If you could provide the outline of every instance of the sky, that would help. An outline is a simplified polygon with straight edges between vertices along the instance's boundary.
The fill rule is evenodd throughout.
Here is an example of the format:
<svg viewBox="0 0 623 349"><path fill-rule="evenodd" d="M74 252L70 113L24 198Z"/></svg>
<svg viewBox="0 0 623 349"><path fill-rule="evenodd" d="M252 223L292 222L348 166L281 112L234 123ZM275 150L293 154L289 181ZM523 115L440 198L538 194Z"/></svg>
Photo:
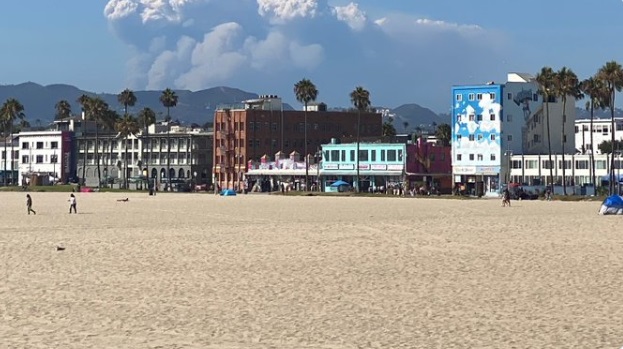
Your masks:
<svg viewBox="0 0 623 349"><path fill-rule="evenodd" d="M619 0L584 0L551 1L533 0L514 1L506 0L391 0L204 0L24 0L3 3L3 19L0 24L1 65L0 84L15 84L30 81L44 85L59 83L71 84L87 91L117 93L125 88L159 90L166 88L196 90L218 86L227 86L261 94L275 94L297 107L292 85L304 77L310 79L319 88L318 100L333 106L349 106L349 92L358 86L369 89L373 106L396 107L404 103L417 103L438 112L448 112L451 104L451 85L505 82L507 72L536 73L544 66L571 68L581 79L591 76L606 62L612 60L623 62L623 45L619 44L623 26L623 2Z"/></svg>

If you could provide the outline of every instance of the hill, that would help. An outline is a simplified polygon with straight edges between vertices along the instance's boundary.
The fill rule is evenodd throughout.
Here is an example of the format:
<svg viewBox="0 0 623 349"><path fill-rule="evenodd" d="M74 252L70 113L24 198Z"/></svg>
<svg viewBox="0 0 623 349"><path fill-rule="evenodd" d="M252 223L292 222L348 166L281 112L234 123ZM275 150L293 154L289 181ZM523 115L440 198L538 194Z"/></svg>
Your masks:
<svg viewBox="0 0 623 349"><path fill-rule="evenodd" d="M57 84L44 86L31 82L15 85L0 85L0 101L4 101L9 98L17 98L24 106L26 116L31 123L39 122L44 124L53 120L55 112L55 104L59 101L65 99L71 104L73 114L79 114L81 109L76 100L82 95L99 96L108 103L110 107L121 113L124 109L117 100L117 95L109 93L96 93L85 91L71 85ZM257 94L227 87L217 87L198 91L178 90L175 91L178 96L178 106L171 109L171 117L189 123L205 124L212 121L214 108L221 104L236 103L248 99L257 98ZM159 101L161 91L134 91L137 98L137 104L129 109L134 114L145 107L151 108L163 119L166 114L166 110Z"/></svg>
<svg viewBox="0 0 623 349"><path fill-rule="evenodd" d="M431 129L434 124L449 123L449 118L445 118L437 114L431 110L414 103L410 104L404 104L396 108L390 110L390 113L394 119L394 124L398 131L399 130L412 132L417 128L425 130Z"/></svg>

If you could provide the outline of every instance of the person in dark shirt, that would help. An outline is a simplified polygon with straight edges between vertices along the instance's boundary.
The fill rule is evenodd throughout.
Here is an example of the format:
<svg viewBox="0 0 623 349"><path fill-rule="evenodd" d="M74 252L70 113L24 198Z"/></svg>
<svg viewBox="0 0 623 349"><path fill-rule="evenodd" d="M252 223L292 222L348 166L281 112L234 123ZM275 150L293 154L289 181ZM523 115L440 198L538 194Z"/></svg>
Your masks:
<svg viewBox="0 0 623 349"><path fill-rule="evenodd" d="M32 208L32 199L30 195L28 193L26 196L26 202L28 215L30 215L31 212L36 215L36 210L35 212Z"/></svg>

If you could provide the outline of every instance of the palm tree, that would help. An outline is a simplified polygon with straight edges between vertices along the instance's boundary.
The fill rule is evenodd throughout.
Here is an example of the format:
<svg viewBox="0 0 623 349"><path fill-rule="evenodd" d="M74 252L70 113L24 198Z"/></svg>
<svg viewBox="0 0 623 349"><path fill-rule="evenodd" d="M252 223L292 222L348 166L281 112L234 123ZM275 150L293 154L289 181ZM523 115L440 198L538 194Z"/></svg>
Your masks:
<svg viewBox="0 0 623 349"><path fill-rule="evenodd" d="M435 134L436 137L443 147L444 146L450 146L451 134L451 127L450 125L446 123L438 124Z"/></svg>
<svg viewBox="0 0 623 349"><path fill-rule="evenodd" d="M124 117L128 115L128 107L134 106L136 103L137 99L133 91L129 89L125 89L117 95L117 98L118 102L124 106Z"/></svg>
<svg viewBox="0 0 623 349"><path fill-rule="evenodd" d="M615 145L615 119L614 115L615 103L615 96L617 91L621 91L623 87L623 69L621 65L615 61L608 62L599 70L597 75L598 79L602 80L607 91L607 104L611 112L611 144ZM609 178L610 176L609 187L610 194L613 194L615 186L614 187L615 175L614 169L615 163L614 158L614 152L611 157L610 171Z"/></svg>
<svg viewBox="0 0 623 349"><path fill-rule="evenodd" d="M596 183L594 149L595 149L593 136L594 122L594 112L596 108L601 109L605 107L604 99L608 98L603 82L595 76L584 80L581 84L581 89L585 95L589 97L589 101L586 102L586 109L590 111L590 140L591 148L589 156L590 160L590 174L593 185L596 185Z"/></svg>
<svg viewBox="0 0 623 349"><path fill-rule="evenodd" d="M96 97L91 99L90 103L87 104L92 119L95 123L95 157L97 169L98 183L98 189L101 185L101 171L100 167L99 140L99 133L100 123L105 125L108 121L106 119L109 114L109 108L108 104L99 97Z"/></svg>
<svg viewBox="0 0 623 349"><path fill-rule="evenodd" d="M124 186L127 190L128 186L128 148L127 144L130 135L138 134L139 130L139 126L137 121L131 115L126 115L125 117L117 122L115 126L115 129L124 140L125 145L124 152Z"/></svg>
<svg viewBox="0 0 623 349"><path fill-rule="evenodd" d="M581 95L578 77L572 70L566 67L562 67L555 75L554 82L554 93L562 99L562 116L561 139L562 173L563 195L567 195L566 188L566 174L565 151L566 137L565 130L567 97L569 96L580 99Z"/></svg>
<svg viewBox="0 0 623 349"><path fill-rule="evenodd" d="M60 100L60 101L56 103L55 108L56 112L55 116L55 120L61 120L67 118L71 116L71 106L67 100Z"/></svg>
<svg viewBox="0 0 623 349"><path fill-rule="evenodd" d="M24 107L18 100L13 98L8 98L1 108L1 115L2 121L5 126L5 130L8 126L9 133L9 137L11 142L11 181L13 185L15 184L14 167L14 157L13 130L14 124L16 120L25 120ZM5 186L6 184L6 159L5 162ZM6 138L5 141L5 159L9 157L6 156Z"/></svg>
<svg viewBox="0 0 623 349"><path fill-rule="evenodd" d="M389 117L382 125L382 136L385 137L392 137L396 135L396 131L392 121L394 121L393 117Z"/></svg>
<svg viewBox="0 0 623 349"><path fill-rule="evenodd" d="M550 96L551 98L554 94L554 89L553 87L555 74L551 67L543 67L536 77L536 81L538 85L539 92L542 96L545 107L545 114L547 134L548 146L549 167L550 173L549 178L549 182L551 193L554 193L553 170L554 165L552 159L551 137L550 130L549 105Z"/></svg>
<svg viewBox="0 0 623 349"><path fill-rule="evenodd" d="M92 99L89 95L83 94L78 98L77 102L81 105L84 116L83 121L84 153L83 157L82 178L82 185L86 184L86 177L87 156L88 144L86 123L91 117L90 113L91 109Z"/></svg>
<svg viewBox="0 0 623 349"><path fill-rule="evenodd" d="M307 117L307 111L309 103L315 101L318 95L318 91L315 85L308 79L304 78L298 82L294 85L294 93L297 100L304 105L304 146L305 166L306 170L305 175L305 190L307 191L309 187L309 163L308 158Z"/></svg>
<svg viewBox="0 0 623 349"><path fill-rule="evenodd" d="M165 119L167 123L171 122L170 108L176 106L178 102L178 97L174 91L167 87L162 93L160 97L160 101L167 110L167 115ZM170 159L170 124L167 125L167 169L168 189L171 190L171 182Z"/></svg>
<svg viewBox="0 0 623 349"><path fill-rule="evenodd" d="M353 105L357 110L358 115L357 122L357 131L356 135L357 139L356 150L356 189L359 194L360 190L360 171L359 167L360 155L360 140L361 120L361 116L362 112L368 111L371 104L370 99L370 95L369 91L358 85L350 94L350 98Z"/></svg>
<svg viewBox="0 0 623 349"><path fill-rule="evenodd" d="M148 179L148 183L150 183L149 162L149 158L150 154L149 151L151 146L151 142L149 141L148 132L148 127L156 122L156 116L155 112L151 109L146 107L140 111L138 117L140 125L142 125L145 133L145 143L143 148L147 150L147 155L144 157L146 169L146 174Z"/></svg>

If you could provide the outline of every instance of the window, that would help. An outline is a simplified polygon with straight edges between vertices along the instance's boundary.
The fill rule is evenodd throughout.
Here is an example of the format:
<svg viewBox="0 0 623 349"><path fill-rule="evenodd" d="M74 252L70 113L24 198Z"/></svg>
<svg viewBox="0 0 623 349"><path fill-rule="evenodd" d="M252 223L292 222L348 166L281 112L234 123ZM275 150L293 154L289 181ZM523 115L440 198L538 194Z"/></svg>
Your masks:
<svg viewBox="0 0 623 349"><path fill-rule="evenodd" d="M457 142L460 142L462 139L462 135L459 134L455 137L457 138Z"/></svg>
<svg viewBox="0 0 623 349"><path fill-rule="evenodd" d="M472 161L473 161L475 157L474 154L469 154L469 160Z"/></svg>
<svg viewBox="0 0 623 349"><path fill-rule="evenodd" d="M512 141L512 135L508 135L507 138L507 139L509 142Z"/></svg>
<svg viewBox="0 0 623 349"><path fill-rule="evenodd" d="M512 100L512 93L507 93L507 100Z"/></svg>
<svg viewBox="0 0 623 349"><path fill-rule="evenodd" d="M469 135L469 141L474 141L475 139L473 134L471 135Z"/></svg>
<svg viewBox="0 0 623 349"><path fill-rule="evenodd" d="M458 102L462 101L462 95L460 94L456 94L456 101L460 101Z"/></svg>
<svg viewBox="0 0 623 349"><path fill-rule="evenodd" d="M29 157L25 155L23 156L22 157L22 163L29 163Z"/></svg>
<svg viewBox="0 0 623 349"><path fill-rule="evenodd" d="M457 161L461 161L462 159L462 154L457 154Z"/></svg>
<svg viewBox="0 0 623 349"><path fill-rule="evenodd" d="M542 168L545 169L550 169L554 167L552 165L553 161L545 160L544 160L542 162Z"/></svg>
<svg viewBox="0 0 623 349"><path fill-rule="evenodd" d="M511 116L510 114L506 116L506 118L507 122L512 122L512 114Z"/></svg>
<svg viewBox="0 0 623 349"><path fill-rule="evenodd" d="M491 101L495 100L496 96L496 94L494 93L489 93L490 100L493 100Z"/></svg>
<svg viewBox="0 0 623 349"><path fill-rule="evenodd" d="M565 169L570 169L572 168L572 164L571 160L566 160L564 161ZM558 162L558 168L562 169L563 163L562 159L561 161L560 159Z"/></svg>
<svg viewBox="0 0 623 349"><path fill-rule="evenodd" d="M475 97L474 93L470 93L468 96L469 101L474 101Z"/></svg>
<svg viewBox="0 0 623 349"><path fill-rule="evenodd" d="M496 159L496 155L495 154L491 154L490 156L490 160L493 161L497 160Z"/></svg>
<svg viewBox="0 0 623 349"><path fill-rule="evenodd" d="M606 169L606 161L604 160L599 160L595 162L595 169Z"/></svg>
<svg viewBox="0 0 623 349"><path fill-rule="evenodd" d="M470 114L469 117L469 121L475 121L475 116L474 114Z"/></svg>
<svg viewBox="0 0 623 349"><path fill-rule="evenodd" d="M495 134L491 134L490 137L491 140L494 141L496 140L496 135Z"/></svg>
<svg viewBox="0 0 623 349"><path fill-rule="evenodd" d="M567 141L567 137L565 133L563 136L563 143L566 143Z"/></svg>
<svg viewBox="0 0 623 349"><path fill-rule="evenodd" d="M579 127L577 126L575 126L575 132L576 134L579 133Z"/></svg>
<svg viewBox="0 0 623 349"><path fill-rule="evenodd" d="M380 157L381 161L385 161L385 156L386 152L385 150L381 150L380 153L381 154Z"/></svg>
<svg viewBox="0 0 623 349"><path fill-rule="evenodd" d="M459 122L460 124L461 118L461 114L457 114L457 122Z"/></svg>
<svg viewBox="0 0 623 349"><path fill-rule="evenodd" d="M36 142L36 149L43 149L44 147L44 143L42 142Z"/></svg>
<svg viewBox="0 0 623 349"><path fill-rule="evenodd" d="M539 94L535 93L533 95L533 101L536 101L534 102L538 101L538 95Z"/></svg>
<svg viewBox="0 0 623 349"><path fill-rule="evenodd" d="M29 143L27 142L22 142L22 149L29 149Z"/></svg>
<svg viewBox="0 0 623 349"><path fill-rule="evenodd" d="M387 161L397 161L396 150L387 150Z"/></svg>
<svg viewBox="0 0 623 349"><path fill-rule="evenodd" d="M540 135L536 134L533 137L533 142L536 143L540 143Z"/></svg>
<svg viewBox="0 0 623 349"><path fill-rule="evenodd" d="M482 114L478 114L477 117L477 121L482 121L483 117L482 119Z"/></svg>
<svg viewBox="0 0 623 349"><path fill-rule="evenodd" d="M482 95L483 97L482 93L478 93L476 97L477 97L477 100L482 100Z"/></svg>
<svg viewBox="0 0 623 349"><path fill-rule="evenodd" d="M359 153L359 160L362 161L368 161L368 150L361 150L360 148Z"/></svg>
<svg viewBox="0 0 623 349"><path fill-rule="evenodd" d="M490 121L495 121L496 119L496 115L494 114L490 114Z"/></svg>
<svg viewBox="0 0 623 349"><path fill-rule="evenodd" d="M482 141L483 137L482 133L481 135L480 133L478 136L478 141Z"/></svg>
<svg viewBox="0 0 623 349"><path fill-rule="evenodd" d="M341 150L341 160L342 162L346 162L346 152L345 150Z"/></svg>
<svg viewBox="0 0 623 349"><path fill-rule="evenodd" d="M370 161L376 161L376 150L371 150L370 153Z"/></svg>
<svg viewBox="0 0 623 349"><path fill-rule="evenodd" d="M575 168L578 169L589 169L589 161L587 160L576 160L575 163Z"/></svg>
<svg viewBox="0 0 623 349"><path fill-rule="evenodd" d="M350 158L349 160L352 161L356 161L355 156L355 150L350 150L349 154Z"/></svg>
<svg viewBox="0 0 623 349"><path fill-rule="evenodd" d="M328 160L329 161L339 161L339 150L331 150L330 152L330 156Z"/></svg>
<svg viewBox="0 0 623 349"><path fill-rule="evenodd" d="M538 160L526 160L525 163L525 169L537 169L538 167Z"/></svg>
<svg viewBox="0 0 623 349"><path fill-rule="evenodd" d="M44 156L42 155L37 155L36 158L36 163L43 163L44 161Z"/></svg>
<svg viewBox="0 0 623 349"><path fill-rule="evenodd" d="M479 161L483 161L483 154L478 154L477 156L477 160Z"/></svg>

